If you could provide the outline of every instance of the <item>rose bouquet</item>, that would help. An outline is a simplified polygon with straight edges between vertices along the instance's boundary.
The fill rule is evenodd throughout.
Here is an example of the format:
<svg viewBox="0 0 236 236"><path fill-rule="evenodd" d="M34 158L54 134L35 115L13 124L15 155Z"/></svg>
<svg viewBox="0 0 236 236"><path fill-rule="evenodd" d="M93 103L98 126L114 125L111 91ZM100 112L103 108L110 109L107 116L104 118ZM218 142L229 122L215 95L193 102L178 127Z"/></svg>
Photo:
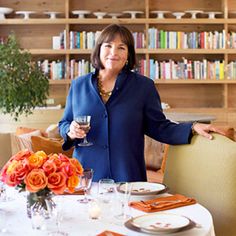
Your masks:
<svg viewBox="0 0 236 236"><path fill-rule="evenodd" d="M30 207L37 202L41 202L40 206L46 208L45 198L54 194L61 194L65 191L72 193L74 192L76 187L79 183L80 177L83 173L83 169L82 166L78 160L74 158L70 158L62 154L52 154L48 155L42 151L35 152L35 153L28 150L23 150L12 156L8 162L4 166L1 171L1 181L7 184L8 186L17 187L22 191L26 190L31 193L31 198L27 200L29 200ZM40 197L40 201L38 197Z"/></svg>

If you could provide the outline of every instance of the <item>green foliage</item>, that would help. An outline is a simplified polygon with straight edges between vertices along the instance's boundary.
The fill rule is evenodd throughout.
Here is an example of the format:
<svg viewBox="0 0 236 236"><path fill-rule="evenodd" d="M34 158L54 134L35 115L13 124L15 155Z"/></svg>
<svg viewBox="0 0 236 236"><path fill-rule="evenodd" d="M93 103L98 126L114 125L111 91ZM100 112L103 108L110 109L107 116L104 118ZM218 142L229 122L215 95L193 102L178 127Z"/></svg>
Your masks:
<svg viewBox="0 0 236 236"><path fill-rule="evenodd" d="M43 73L37 65L32 62L30 53L26 52L23 52L20 48L14 35L12 33L5 44L0 45L0 109L2 113L7 114L7 113L14 117L15 120L18 120L19 116L23 114L27 116L27 115L32 114L33 109L37 106L46 106L46 99L49 93L49 82L47 77Z"/></svg>

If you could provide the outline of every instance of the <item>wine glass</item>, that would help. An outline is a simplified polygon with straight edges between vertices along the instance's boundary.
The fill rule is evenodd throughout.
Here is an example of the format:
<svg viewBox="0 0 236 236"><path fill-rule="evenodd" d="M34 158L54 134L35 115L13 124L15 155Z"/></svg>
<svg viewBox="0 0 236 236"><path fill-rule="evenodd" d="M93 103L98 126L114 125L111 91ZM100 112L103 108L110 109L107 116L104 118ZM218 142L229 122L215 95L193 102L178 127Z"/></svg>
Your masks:
<svg viewBox="0 0 236 236"><path fill-rule="evenodd" d="M87 197L88 191L91 187L93 175L93 169L89 168L88 169L84 169L83 174L80 178L80 185L84 190L84 198L82 199L77 200L81 203L87 203L91 200Z"/></svg>
<svg viewBox="0 0 236 236"><path fill-rule="evenodd" d="M126 220L132 217L128 214L127 215L127 211L129 207L129 203L132 190L132 183L124 182L122 183L118 183L117 192L118 201L121 203L121 214L116 215L115 217L119 220Z"/></svg>
<svg viewBox="0 0 236 236"><path fill-rule="evenodd" d="M86 134L88 133L90 128L90 124L91 116L87 115L80 115L82 116L77 116L75 119L76 123L78 123L79 124L81 129L85 131ZM83 140L84 141L78 144L80 146L90 146L94 143L88 142L88 141L86 137L87 136L85 136Z"/></svg>

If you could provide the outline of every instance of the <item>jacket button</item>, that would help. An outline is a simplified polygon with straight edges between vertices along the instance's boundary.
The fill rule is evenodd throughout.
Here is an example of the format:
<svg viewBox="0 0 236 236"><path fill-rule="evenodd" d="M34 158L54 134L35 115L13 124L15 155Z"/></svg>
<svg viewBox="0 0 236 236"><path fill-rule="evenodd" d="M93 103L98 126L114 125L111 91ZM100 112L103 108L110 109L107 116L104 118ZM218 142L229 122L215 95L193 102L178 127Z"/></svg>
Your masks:
<svg viewBox="0 0 236 236"><path fill-rule="evenodd" d="M104 114L103 117L106 118L107 118L107 114Z"/></svg>
<svg viewBox="0 0 236 236"><path fill-rule="evenodd" d="M108 148L108 145L104 145L103 148L106 149Z"/></svg>

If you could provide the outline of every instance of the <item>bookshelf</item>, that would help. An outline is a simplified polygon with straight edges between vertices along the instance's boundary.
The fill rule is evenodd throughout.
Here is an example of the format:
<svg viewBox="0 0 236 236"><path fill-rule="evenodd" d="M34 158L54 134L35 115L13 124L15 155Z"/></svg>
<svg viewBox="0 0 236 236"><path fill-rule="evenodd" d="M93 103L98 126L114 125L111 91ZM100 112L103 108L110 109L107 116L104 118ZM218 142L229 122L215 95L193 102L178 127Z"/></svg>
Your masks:
<svg viewBox="0 0 236 236"><path fill-rule="evenodd" d="M126 25L132 32L143 32L145 36L145 47L136 50L138 59L162 61L174 60L175 61L181 61L183 57L189 60L201 60L205 59L211 61L217 60L224 61L224 73L226 73L226 65L231 62L236 60L236 50L228 47L227 41L224 49L169 49L159 48L151 49L148 47L149 37L148 30L152 27L167 31L202 32L206 32L225 31L226 35L231 32L236 32L236 2L233 0L221 0L217 1L211 0L184 0L180 2L173 0L137 0L133 1L123 0L118 1L112 0L110 1L100 0L98 5L94 0L81 1L71 0L38 0L32 1L28 0L16 1L10 0L8 1L0 0L0 6L14 8L14 12L8 15L5 20L0 20L0 37L6 37L10 32L14 31L22 47L33 55L34 60L44 60L55 61L60 60L65 61L66 67L66 77L60 80L50 80L50 98L54 100L54 105L60 104L64 105L71 80L69 79L70 63L72 59L82 59L89 60L91 51L90 49L70 49L69 40L70 31L98 31L103 29L107 25L111 23L117 23ZM162 101L170 105L170 112L180 112L199 113L213 115L217 118L216 123L236 127L236 79L229 79L225 78L221 80L207 78L203 80L189 79L165 79L161 78L154 80L160 94ZM98 19L92 13L81 19L71 13L74 10L88 10L92 12L103 11L110 13L131 10L143 11L143 14L139 14L135 19L131 19L129 14L124 14L120 17L116 19L106 16L102 19ZM196 19L192 19L189 13L184 15L181 19L177 19L170 13L165 13L165 19L158 19L155 14L150 12L154 10L167 10L171 12L175 12L189 10L201 10L205 12L216 11L223 12L214 19L207 19L208 15L198 14ZM66 49L52 50L52 37L60 34L61 32L65 32L66 42ZM25 20L20 16L13 13L22 10L31 10L36 12L30 19ZM56 19L50 19L42 12L46 11L56 11L61 12ZM146 65L145 74L149 76L149 66Z"/></svg>

